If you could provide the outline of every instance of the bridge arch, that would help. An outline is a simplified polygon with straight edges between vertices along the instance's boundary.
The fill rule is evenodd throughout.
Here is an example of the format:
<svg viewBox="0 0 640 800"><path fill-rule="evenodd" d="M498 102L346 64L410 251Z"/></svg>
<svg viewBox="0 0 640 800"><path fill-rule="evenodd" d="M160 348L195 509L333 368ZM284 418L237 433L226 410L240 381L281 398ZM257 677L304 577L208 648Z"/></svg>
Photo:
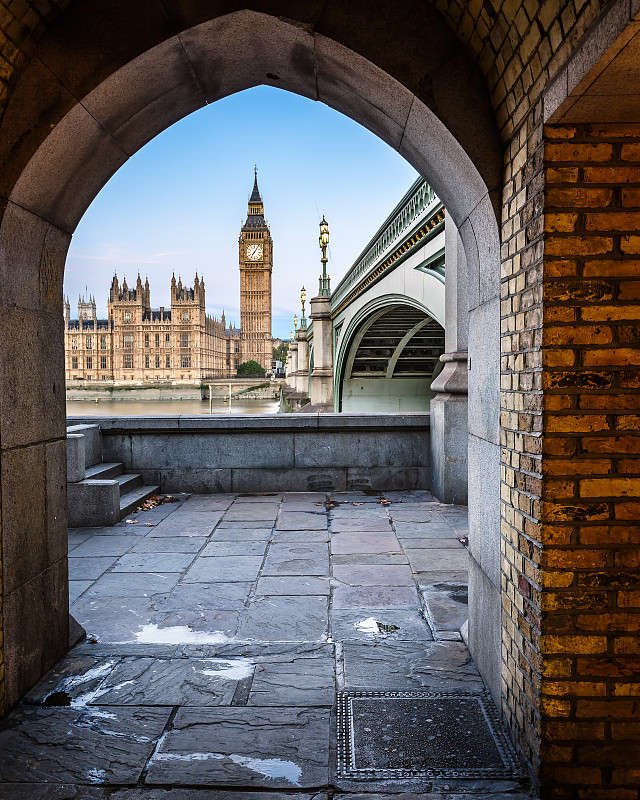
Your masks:
<svg viewBox="0 0 640 800"><path fill-rule="evenodd" d="M493 401L476 415L477 437L484 447L498 451L499 245L496 211L502 176L502 148L482 77L452 32L434 10L414 0L380 5L374 15L369 4L329 4L318 14L311 3L284 3L286 12L277 17L247 8L220 16L198 3L189 12L176 0L166 0L139 12L113 3L72 3L43 37L16 84L0 126L0 267L4 296L0 350L2 357L2 468L8 472L32 461L41 471L36 492L48 530L24 527L23 520L31 516L34 496L4 500L2 526L5 581L4 626L7 701L11 705L66 650L65 453L64 362L62 332L62 284L66 254L73 231L96 194L124 162L154 136L185 115L229 94L260 84L273 85L321 101L362 124L400 152L426 179L444 202L464 241L470 291L470 324L482 327L484 354L470 387L471 404L490 395L482 389L490 384ZM493 547L499 553L498 494L481 502L492 506L482 518L492 520ZM485 667L487 680L499 698L499 651ZM500 630L499 592L490 604L494 628ZM416 56L408 60L388 42L396 41ZM31 337L16 334L28 327Z"/></svg>

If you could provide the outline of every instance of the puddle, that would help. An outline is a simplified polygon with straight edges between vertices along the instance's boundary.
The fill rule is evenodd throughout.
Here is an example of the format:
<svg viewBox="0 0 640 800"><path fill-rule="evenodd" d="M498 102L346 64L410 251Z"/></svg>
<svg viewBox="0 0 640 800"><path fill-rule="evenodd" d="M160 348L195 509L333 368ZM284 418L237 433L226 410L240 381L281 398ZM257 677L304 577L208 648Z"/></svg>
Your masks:
<svg viewBox="0 0 640 800"><path fill-rule="evenodd" d="M54 691L45 698L42 705L47 706L70 706L72 698L66 691Z"/></svg>
<svg viewBox="0 0 640 800"><path fill-rule="evenodd" d="M467 584L445 583L432 584L435 590L445 592L451 600L467 605L468 603L468 588Z"/></svg>
<svg viewBox="0 0 640 800"><path fill-rule="evenodd" d="M355 628L360 631L371 635L388 636L400 630L399 626L389 624L375 620L373 617L367 619L355 624Z"/></svg>

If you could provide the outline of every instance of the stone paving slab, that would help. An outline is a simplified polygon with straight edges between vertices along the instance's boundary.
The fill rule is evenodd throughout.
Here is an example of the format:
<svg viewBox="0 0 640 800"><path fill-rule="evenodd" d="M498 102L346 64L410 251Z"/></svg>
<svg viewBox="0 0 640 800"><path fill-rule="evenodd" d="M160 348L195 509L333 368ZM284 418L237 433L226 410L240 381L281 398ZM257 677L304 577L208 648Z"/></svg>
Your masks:
<svg viewBox="0 0 640 800"><path fill-rule="evenodd" d="M113 564L112 573L125 573L176 572L181 573L186 570L196 557L196 553L185 553L177 552L163 553L137 553L124 555Z"/></svg>
<svg viewBox="0 0 640 800"><path fill-rule="evenodd" d="M398 540L391 530L380 532L342 532L331 538L331 550L332 554L402 553Z"/></svg>
<svg viewBox="0 0 640 800"><path fill-rule="evenodd" d="M435 522L441 521L438 515L434 513L431 506L418 503L413 503L405 505L395 505L389 507L389 514L394 522L406 522L429 523L433 520Z"/></svg>
<svg viewBox="0 0 640 800"><path fill-rule="evenodd" d="M139 542L139 537L135 535L114 535L110 537L102 536L94 536L77 545L73 551L73 557L102 556L122 556Z"/></svg>
<svg viewBox="0 0 640 800"><path fill-rule="evenodd" d="M345 533L362 531L367 532L391 532L391 524L389 518L371 519L361 519L357 517L353 519L342 519L332 520L331 525L331 529L333 533Z"/></svg>
<svg viewBox="0 0 640 800"><path fill-rule="evenodd" d="M333 609L362 609L366 608L379 609L420 608L420 603L417 592L414 588L402 586L398 587L393 586L383 587L371 586L361 587L339 586L334 590L333 599Z"/></svg>
<svg viewBox="0 0 640 800"><path fill-rule="evenodd" d="M397 534L400 539L407 538L455 538L455 533L452 528L444 523L439 523L433 522L429 523L423 522L395 522L394 527Z"/></svg>
<svg viewBox="0 0 640 800"><path fill-rule="evenodd" d="M206 537L162 537L154 538L146 535L145 537L137 540L135 545L130 549L129 554L138 553L198 553L209 539Z"/></svg>
<svg viewBox="0 0 640 800"><path fill-rule="evenodd" d="M73 580L94 580L98 578L117 561L117 556L106 556L102 557L83 557L79 558L69 557L68 561L69 567L69 578Z"/></svg>
<svg viewBox="0 0 640 800"><path fill-rule="evenodd" d="M75 580L69 580L69 603L72 604L81 596L83 592L93 585L94 581L90 580L79 581Z"/></svg>
<svg viewBox="0 0 640 800"><path fill-rule="evenodd" d="M399 539L405 549L459 549L463 545L453 536L450 538L425 538L405 538L399 535Z"/></svg>
<svg viewBox="0 0 640 800"><path fill-rule="evenodd" d="M335 704L335 665L332 657L315 658L300 658L288 663L268 663L257 666L248 701L248 706L261 706L284 707L292 706L305 707L315 706L330 707Z"/></svg>
<svg viewBox="0 0 640 800"><path fill-rule="evenodd" d="M179 584L164 598L156 606L166 611L171 609L178 610L188 609L201 610L213 610L217 609L236 610L244 607L252 585L250 582L217 582L209 584L194 583L190 584Z"/></svg>
<svg viewBox="0 0 640 800"><path fill-rule="evenodd" d="M168 572L158 573L115 573L111 572L101 576L86 593L88 597L96 599L107 598L125 598L142 597L149 598L155 595L170 592L179 580L181 574Z"/></svg>
<svg viewBox="0 0 640 800"><path fill-rule="evenodd" d="M178 510L154 527L149 535L153 537L167 536L171 537L182 536L209 536L222 517L222 512L184 512Z"/></svg>
<svg viewBox="0 0 640 800"><path fill-rule="evenodd" d="M273 596L254 600L248 605L245 618L241 623L238 632L238 639L251 639L259 641L309 641L320 640L328 634L328 598L318 596Z"/></svg>
<svg viewBox="0 0 640 800"><path fill-rule="evenodd" d="M327 530L317 531L287 531L276 530L273 532L272 543L298 542L318 543L325 542L329 542L331 538L331 534Z"/></svg>
<svg viewBox="0 0 640 800"><path fill-rule="evenodd" d="M101 684L100 689L92 700L93 704L127 706L209 706L230 705L239 682L253 676L254 665L246 659L163 659L148 657L128 657L121 661Z"/></svg>
<svg viewBox="0 0 640 800"><path fill-rule="evenodd" d="M234 636L237 630L239 618L238 611L212 609L200 610L183 608L175 610L160 609L151 619L148 626L138 634L138 641L168 642L196 640L205 638L211 640L218 641Z"/></svg>
<svg viewBox="0 0 640 800"><path fill-rule="evenodd" d="M282 511L278 516L276 528L279 530L291 530L295 531L312 530L325 530L327 527L327 518L325 514L321 514L301 512L294 512Z"/></svg>
<svg viewBox="0 0 640 800"><path fill-rule="evenodd" d="M196 582L201 583L213 582L254 581L257 577L263 560L261 556L222 556L214 558L198 558L186 573L183 579L184 584Z"/></svg>
<svg viewBox="0 0 640 800"><path fill-rule="evenodd" d="M264 556L268 544L267 540L229 541L219 540L209 542L199 555L203 557L236 556L252 555L257 556Z"/></svg>
<svg viewBox="0 0 640 800"><path fill-rule="evenodd" d="M467 649L461 642L433 642L383 641L372 647L369 643L353 642L344 642L343 649L345 688L367 691L423 689L443 691L463 690L479 692L483 690L483 683L475 667L471 662Z"/></svg>
<svg viewBox="0 0 640 800"><path fill-rule="evenodd" d="M357 641L370 642L406 640L415 641L429 641L433 639L431 632L424 618L418 609L412 610L384 609L380 610L366 609L355 609L346 611L333 610L331 617L331 638L335 641Z"/></svg>
<svg viewBox="0 0 640 800"><path fill-rule="evenodd" d="M298 659L316 659L333 658L335 653L335 645L326 641L308 642L256 641L258 642L231 642L213 645L199 645L189 644L180 649L180 654L186 657L202 658L206 657L225 658L235 658L240 657L249 659L257 664L268 663L292 663Z"/></svg>
<svg viewBox="0 0 640 800"><path fill-rule="evenodd" d="M351 586L414 586L413 574L410 567L403 565L334 565L333 570L334 578L344 584Z"/></svg>
<svg viewBox="0 0 640 800"><path fill-rule="evenodd" d="M324 503L327 499L328 496L326 492L297 492L292 493L285 493L283 496L283 504L302 502Z"/></svg>
<svg viewBox="0 0 640 800"><path fill-rule="evenodd" d="M408 558L402 553L365 553L343 554L332 554L331 561L333 565L356 564L364 565L365 564L387 564L391 565L398 564L408 565Z"/></svg>
<svg viewBox="0 0 640 800"><path fill-rule="evenodd" d="M193 495L186 500L182 506L185 511L192 512L209 512L226 511L234 501L234 496L230 495L225 496L221 495Z"/></svg>
<svg viewBox="0 0 640 800"><path fill-rule="evenodd" d="M93 590L89 590L71 606L71 612L76 619L85 629L89 636L96 636L112 642L131 642L136 641L136 635L149 623L156 612L150 599L141 597L93 597L89 596ZM175 574L176 580L179 575Z"/></svg>
<svg viewBox="0 0 640 800"><path fill-rule="evenodd" d="M219 525L215 530L211 538L212 541L267 541L271 538L272 528L248 528L242 523L229 523Z"/></svg>
<svg viewBox="0 0 640 800"><path fill-rule="evenodd" d="M120 656L106 657L98 654L86 653L80 654L74 649L71 653L55 665L22 700L26 703L32 705L42 705L49 696L55 693L64 693L72 704L81 705L87 703L103 681L117 665Z"/></svg>
<svg viewBox="0 0 640 800"><path fill-rule="evenodd" d="M405 552L409 559L412 569L416 572L421 572L436 569L444 571L448 570L457 571L466 570L468 567L468 551L461 544L459 549L413 549L405 548Z"/></svg>
<svg viewBox="0 0 640 800"><path fill-rule="evenodd" d="M294 543L279 543L270 545L262 571L262 575L328 575L329 569L329 551L327 545L323 543L312 543L296 542Z"/></svg>
<svg viewBox="0 0 640 800"><path fill-rule="evenodd" d="M279 507L275 504L266 504L252 503L242 507L238 507L234 504L225 514L222 520L226 522L266 522L270 524L274 524Z"/></svg>
<svg viewBox="0 0 640 800"><path fill-rule="evenodd" d="M329 781L329 711L324 709L220 708L216 709L180 709L173 721L173 725L150 760L146 780L147 784L227 786L262 786L269 789L323 786Z"/></svg>
<svg viewBox="0 0 640 800"><path fill-rule="evenodd" d="M292 576L288 575L283 577L273 576L263 577L259 578L256 589L256 596L293 595L329 595L331 591L329 577L313 576Z"/></svg>
<svg viewBox="0 0 640 800"><path fill-rule="evenodd" d="M170 709L76 708L19 706L11 712L0 727L0 781L74 783L135 784L169 719Z"/></svg>

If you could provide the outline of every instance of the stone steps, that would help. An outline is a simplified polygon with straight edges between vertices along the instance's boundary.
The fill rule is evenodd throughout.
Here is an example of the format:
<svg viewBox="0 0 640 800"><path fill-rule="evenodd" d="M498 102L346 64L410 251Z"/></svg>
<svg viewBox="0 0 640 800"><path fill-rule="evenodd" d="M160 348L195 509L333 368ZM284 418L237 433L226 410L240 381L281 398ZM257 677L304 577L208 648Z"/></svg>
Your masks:
<svg viewBox="0 0 640 800"><path fill-rule="evenodd" d="M87 425L71 427L72 435L67 437L69 479L67 484L68 520L69 527L104 527L113 526L133 511L145 500L157 493L160 487L143 485L142 476L136 473L126 473L121 462L101 462L101 438L98 426Z"/></svg>

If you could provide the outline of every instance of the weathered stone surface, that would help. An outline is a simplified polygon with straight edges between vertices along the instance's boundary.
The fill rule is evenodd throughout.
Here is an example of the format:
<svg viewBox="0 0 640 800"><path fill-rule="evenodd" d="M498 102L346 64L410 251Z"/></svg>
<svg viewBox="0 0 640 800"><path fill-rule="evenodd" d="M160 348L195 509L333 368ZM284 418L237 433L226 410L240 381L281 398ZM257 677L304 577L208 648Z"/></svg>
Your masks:
<svg viewBox="0 0 640 800"><path fill-rule="evenodd" d="M156 526L149 535L155 537L168 536L172 537L179 536L209 536L222 517L222 512L184 512L180 509L170 515Z"/></svg>
<svg viewBox="0 0 640 800"><path fill-rule="evenodd" d="M459 549L411 549L405 548L405 552L409 559L412 569L416 572L422 572L434 569L460 571L467 569L468 565L468 552L461 544Z"/></svg>
<svg viewBox="0 0 640 800"><path fill-rule="evenodd" d="M81 595L85 591L94 584L92 580L78 581L71 580L69 583L69 603L73 604Z"/></svg>
<svg viewBox="0 0 640 800"><path fill-rule="evenodd" d="M271 544L269 548L262 572L263 575L326 575L329 571L329 555L327 545L322 543L288 543L284 544Z"/></svg>
<svg viewBox="0 0 640 800"><path fill-rule="evenodd" d="M410 567L403 565L335 565L333 569L334 578L344 584L352 586L413 586L414 581Z"/></svg>
<svg viewBox="0 0 640 800"><path fill-rule="evenodd" d="M161 608L152 618L150 622L139 635L138 639L142 641L163 642L185 642L204 640L221 641L233 636L238 626L238 612L234 610L208 609L189 609L185 608L170 610Z"/></svg>
<svg viewBox="0 0 640 800"><path fill-rule="evenodd" d="M92 596L93 589L88 591L71 606L71 612L80 624L86 629L89 636L98 636L101 641L120 642L131 642L136 641L136 635L149 623L155 612L150 599L139 596L122 598L103 596L98 597Z"/></svg>
<svg viewBox="0 0 640 800"><path fill-rule="evenodd" d="M126 709L115 707L106 709L78 708L47 708L22 706L15 709L4 722L0 731L0 780L24 782L53 782L117 784L135 784L169 718L169 709Z"/></svg>
<svg viewBox="0 0 640 800"><path fill-rule="evenodd" d="M198 495L188 498L183 505L184 510L190 512L198 511L199 512L209 512L226 511L234 500L234 495L229 495L215 494L213 495Z"/></svg>
<svg viewBox="0 0 640 800"><path fill-rule="evenodd" d="M452 537L447 539L441 538L407 538L399 537L404 548L413 550L422 549L458 549L462 546L458 539Z"/></svg>
<svg viewBox="0 0 640 800"><path fill-rule="evenodd" d="M103 682L91 702L98 705L139 706L209 706L230 705L239 681L249 678L253 675L254 666L248 659L169 659L129 657L121 661Z"/></svg>
<svg viewBox="0 0 640 800"><path fill-rule="evenodd" d="M352 554L332 554L331 561L333 565L366 564L408 564L408 560L403 553L356 553Z"/></svg>
<svg viewBox="0 0 640 800"><path fill-rule="evenodd" d="M77 558L72 556L68 560L70 579L77 580L97 579L118 560L117 557L108 556L102 557L91 557Z"/></svg>
<svg viewBox="0 0 640 800"><path fill-rule="evenodd" d="M176 586L167 597L157 603L158 608L164 610L177 610L188 609L201 610L218 609L237 610L244 607L251 588L251 583L245 582L216 582L209 584L203 583L181 584Z"/></svg>
<svg viewBox="0 0 640 800"><path fill-rule="evenodd" d="M131 553L198 553L208 540L204 537L160 537L156 538L148 537L137 540L135 546L131 548Z"/></svg>
<svg viewBox="0 0 640 800"><path fill-rule="evenodd" d="M224 709L181 709L174 719L173 726L150 761L146 780L147 784L158 784L224 786L263 786L269 788L287 788L321 786L328 783L329 740L329 710L228 708Z"/></svg>
<svg viewBox="0 0 640 800"><path fill-rule="evenodd" d="M72 553L73 557L116 556L121 556L140 542L139 537L134 535L114 535L110 536L92 536L90 540L83 543L78 543Z"/></svg>
<svg viewBox="0 0 640 800"><path fill-rule="evenodd" d="M277 595L330 595L330 585L328 577L310 576L294 576L288 575L281 577L274 576L262 577L258 580L256 591L256 596Z"/></svg>
<svg viewBox="0 0 640 800"><path fill-rule="evenodd" d="M261 556L222 556L214 558L197 558L184 577L184 583L196 582L200 583L215 582L252 581L257 578L263 560Z"/></svg>
<svg viewBox="0 0 640 800"><path fill-rule="evenodd" d="M251 522L264 521L272 524L275 520L278 509L277 504L271 503L256 503L258 502L241 505L234 504L224 515L224 521L238 521Z"/></svg>
<svg viewBox="0 0 640 800"><path fill-rule="evenodd" d="M333 609L362 609L366 608L375 609L416 608L420 605L417 592L414 588L393 586L385 587L371 586L361 587L339 586L334 590L333 599Z"/></svg>
<svg viewBox="0 0 640 800"><path fill-rule="evenodd" d="M276 527L279 530L291 530L295 531L312 530L323 530L327 528L327 519L325 515L320 515L315 513L291 512L284 510L279 514Z"/></svg>
<svg viewBox="0 0 640 800"><path fill-rule="evenodd" d="M432 508L431 504L416 503L418 502L405 505L395 505L389 508L389 514L394 522L411 522L428 523L432 521L432 518L437 522L438 517L432 517Z"/></svg>
<svg viewBox="0 0 640 800"><path fill-rule="evenodd" d="M400 553L401 549L397 539L393 532L366 532L360 531L355 533L341 533L332 537L331 544L331 554Z"/></svg>
<svg viewBox="0 0 640 800"><path fill-rule="evenodd" d="M471 662L468 652L462 643L418 643L398 641L392 642L384 641L371 648L371 643L345 642L343 649L346 689L372 690L415 689L423 688L441 691L456 690L482 690L483 684L477 671Z"/></svg>
<svg viewBox="0 0 640 800"><path fill-rule="evenodd" d="M108 573L100 577L87 592L88 596L95 599L106 598L116 598L151 597L155 595L171 591L178 581L180 575L176 573Z"/></svg>
<svg viewBox="0 0 640 800"><path fill-rule="evenodd" d="M267 541L254 540L244 541L216 541L208 543L201 553L201 557L240 556L250 555L263 556L267 547Z"/></svg>
<svg viewBox="0 0 640 800"><path fill-rule="evenodd" d="M318 706L333 706L335 699L335 668L333 658L316 658L298 658L289 663L267 663L257 666L248 701L248 706L271 706L276 707L297 706L301 707Z"/></svg>
<svg viewBox="0 0 640 800"><path fill-rule="evenodd" d="M328 601L326 597L312 596L274 596L256 599L248 605L246 615L239 628L238 638L262 641L315 641L320 640L327 635L328 625Z"/></svg>
<svg viewBox="0 0 640 800"><path fill-rule="evenodd" d="M433 638L424 618L419 610L407 610L387 609L379 611L353 609L348 611L333 610L331 616L331 637L335 641L358 640L356 641L407 640L416 642L429 640Z"/></svg>
<svg viewBox="0 0 640 800"><path fill-rule="evenodd" d="M455 536L454 532L447 523L441 522L422 523L418 522L397 522L393 525L399 538L446 538Z"/></svg>
<svg viewBox="0 0 640 800"><path fill-rule="evenodd" d="M143 553L129 554L122 557L113 565L112 573L125 573L176 572L181 573L186 570L196 557L194 553Z"/></svg>
<svg viewBox="0 0 640 800"><path fill-rule="evenodd" d="M25 696L23 702L30 705L42 705L52 693L65 693L72 704L83 705L87 703L100 685L115 667L119 660L118 656L109 658L91 654L78 654L74 651L62 660L39 681L37 685ZM64 706L64 701L59 704Z"/></svg>
<svg viewBox="0 0 640 800"><path fill-rule="evenodd" d="M263 528L247 527L242 523L229 523L222 524L216 528L211 541L268 541L271 536L271 528Z"/></svg>
<svg viewBox="0 0 640 800"><path fill-rule="evenodd" d="M331 523L331 529L333 533L365 531L376 532L388 532L392 530L389 518L366 518L354 517L353 519L347 518L334 519Z"/></svg>
<svg viewBox="0 0 640 800"><path fill-rule="evenodd" d="M316 531L286 531L274 530L272 540L274 543L295 542L308 542L310 543L329 542L331 536L328 530Z"/></svg>

